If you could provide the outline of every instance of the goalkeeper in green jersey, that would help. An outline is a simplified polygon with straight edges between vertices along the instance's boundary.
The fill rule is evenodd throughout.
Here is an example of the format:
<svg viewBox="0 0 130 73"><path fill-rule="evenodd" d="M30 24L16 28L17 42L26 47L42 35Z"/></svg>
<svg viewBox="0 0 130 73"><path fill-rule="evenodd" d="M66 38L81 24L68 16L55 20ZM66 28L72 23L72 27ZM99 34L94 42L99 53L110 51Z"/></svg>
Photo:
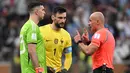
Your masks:
<svg viewBox="0 0 130 73"><path fill-rule="evenodd" d="M45 49L42 36L41 37L40 31L38 26L38 22L42 19L44 18L45 13L45 9L43 5L43 3L38 2L34 2L32 3L28 6L30 17L29 15L29 20L25 23L21 29L20 34L20 55L21 67L22 73L47 73L46 66L46 60Z"/></svg>

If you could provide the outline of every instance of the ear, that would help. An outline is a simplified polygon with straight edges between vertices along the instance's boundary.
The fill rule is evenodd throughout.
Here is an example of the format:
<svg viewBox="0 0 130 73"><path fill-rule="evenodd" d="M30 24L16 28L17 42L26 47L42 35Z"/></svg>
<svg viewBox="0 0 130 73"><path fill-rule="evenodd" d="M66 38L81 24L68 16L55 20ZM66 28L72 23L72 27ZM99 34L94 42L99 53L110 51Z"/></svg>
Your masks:
<svg viewBox="0 0 130 73"><path fill-rule="evenodd" d="M100 24L100 20L97 20L97 24Z"/></svg>
<svg viewBox="0 0 130 73"><path fill-rule="evenodd" d="M38 10L35 10L35 14L38 15Z"/></svg>
<svg viewBox="0 0 130 73"><path fill-rule="evenodd" d="M54 15L52 15L51 18L53 21L55 19Z"/></svg>

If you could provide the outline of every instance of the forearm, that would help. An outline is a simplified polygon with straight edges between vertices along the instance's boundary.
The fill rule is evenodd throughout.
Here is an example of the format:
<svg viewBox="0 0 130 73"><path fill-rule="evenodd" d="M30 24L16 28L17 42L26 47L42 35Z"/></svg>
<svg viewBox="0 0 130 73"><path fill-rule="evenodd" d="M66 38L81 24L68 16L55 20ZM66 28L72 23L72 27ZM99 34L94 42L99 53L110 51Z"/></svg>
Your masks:
<svg viewBox="0 0 130 73"><path fill-rule="evenodd" d="M91 55L90 51L89 50L88 45L86 45L83 43L79 43L78 45L80 49L81 49L83 53L87 55Z"/></svg>
<svg viewBox="0 0 130 73"><path fill-rule="evenodd" d="M72 63L72 53L67 53L66 55L65 53L65 57L64 68L68 70L69 70L70 67Z"/></svg>
<svg viewBox="0 0 130 73"><path fill-rule="evenodd" d="M40 67L39 63L38 62L38 58L36 52L31 52L33 53L29 53L30 58L33 64L34 68Z"/></svg>
<svg viewBox="0 0 130 73"><path fill-rule="evenodd" d="M36 52L36 44L28 44L28 50L29 56L33 64L34 68L35 68L39 67L38 58Z"/></svg>

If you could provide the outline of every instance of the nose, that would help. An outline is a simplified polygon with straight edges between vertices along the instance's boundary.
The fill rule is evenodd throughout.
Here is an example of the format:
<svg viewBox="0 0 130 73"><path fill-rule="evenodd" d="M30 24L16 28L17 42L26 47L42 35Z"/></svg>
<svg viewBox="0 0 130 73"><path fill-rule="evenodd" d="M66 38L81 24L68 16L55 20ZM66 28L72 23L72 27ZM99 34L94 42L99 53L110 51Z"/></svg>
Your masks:
<svg viewBox="0 0 130 73"><path fill-rule="evenodd" d="M65 22L65 19L63 19L62 22Z"/></svg>
<svg viewBox="0 0 130 73"><path fill-rule="evenodd" d="M64 18L63 17L62 22L65 22L67 20Z"/></svg>

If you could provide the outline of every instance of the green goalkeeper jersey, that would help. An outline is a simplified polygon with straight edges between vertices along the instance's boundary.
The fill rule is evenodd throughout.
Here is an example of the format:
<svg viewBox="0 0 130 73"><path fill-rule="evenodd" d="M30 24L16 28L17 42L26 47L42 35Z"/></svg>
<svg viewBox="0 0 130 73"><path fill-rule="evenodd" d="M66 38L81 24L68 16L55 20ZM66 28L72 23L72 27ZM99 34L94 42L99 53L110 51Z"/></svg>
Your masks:
<svg viewBox="0 0 130 73"><path fill-rule="evenodd" d="M35 73L35 69L29 56L28 49L28 45L29 43L33 43L36 44L36 53L38 57L38 60L40 67L44 68L44 72L42 73L47 73L46 66L46 60L45 49L43 39L40 33L40 31L38 25L36 25L30 18L23 26L21 29L20 34L20 54L21 68L22 73Z"/></svg>

